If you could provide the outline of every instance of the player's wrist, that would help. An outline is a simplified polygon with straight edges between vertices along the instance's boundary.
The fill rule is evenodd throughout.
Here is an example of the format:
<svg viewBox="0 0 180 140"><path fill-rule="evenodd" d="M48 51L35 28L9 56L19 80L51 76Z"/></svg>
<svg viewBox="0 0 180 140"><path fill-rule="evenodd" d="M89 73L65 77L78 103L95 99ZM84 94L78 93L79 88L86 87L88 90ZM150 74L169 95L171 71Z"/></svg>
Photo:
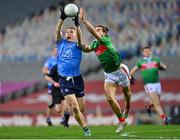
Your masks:
<svg viewBox="0 0 180 140"><path fill-rule="evenodd" d="M75 21L75 26L78 27L79 27L79 21Z"/></svg>
<svg viewBox="0 0 180 140"><path fill-rule="evenodd" d="M87 20L85 19L81 21L85 24L87 23Z"/></svg>
<svg viewBox="0 0 180 140"><path fill-rule="evenodd" d="M57 82L53 81L53 85L57 84L55 83Z"/></svg>
<svg viewBox="0 0 180 140"><path fill-rule="evenodd" d="M85 48L86 44L81 44L80 48L81 47L83 50Z"/></svg>

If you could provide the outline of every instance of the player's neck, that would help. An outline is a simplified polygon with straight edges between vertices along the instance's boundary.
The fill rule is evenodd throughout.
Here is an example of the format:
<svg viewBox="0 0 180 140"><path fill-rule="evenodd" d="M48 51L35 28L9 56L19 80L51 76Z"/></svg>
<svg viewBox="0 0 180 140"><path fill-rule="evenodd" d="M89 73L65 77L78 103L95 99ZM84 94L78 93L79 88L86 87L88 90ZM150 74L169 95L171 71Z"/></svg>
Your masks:
<svg viewBox="0 0 180 140"><path fill-rule="evenodd" d="M151 56L147 56L149 57L144 57L144 59L149 59L153 57Z"/></svg>

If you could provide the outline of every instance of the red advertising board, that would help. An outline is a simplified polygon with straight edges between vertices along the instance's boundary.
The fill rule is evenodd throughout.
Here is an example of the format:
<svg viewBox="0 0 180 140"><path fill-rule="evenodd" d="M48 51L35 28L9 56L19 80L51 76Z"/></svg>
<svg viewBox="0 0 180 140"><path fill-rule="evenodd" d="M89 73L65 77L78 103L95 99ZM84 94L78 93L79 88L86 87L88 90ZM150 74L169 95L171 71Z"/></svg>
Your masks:
<svg viewBox="0 0 180 140"><path fill-rule="evenodd" d="M17 126L26 125L24 126L37 125L45 125L45 111L47 106L48 100L47 89L43 89L43 90L21 98L2 104L0 104L0 126L7 126L12 125ZM111 110L107 102L104 94L103 85L103 81L85 81L86 101L86 118L89 124L93 125L102 125L117 124L117 118L113 115ZM163 106L180 106L180 80L162 80L162 94L161 99ZM132 94L131 109L133 113L140 110L144 110L144 103L148 100L148 96L144 92L143 83L140 81L136 81L136 84L133 86L131 86ZM118 88L116 94L116 98L121 106L124 107L124 102L123 95L120 88ZM60 117L55 114L52 118L55 125L59 125ZM131 113L131 115L128 121L133 122L135 114ZM70 122L72 124L76 124L76 121L71 116ZM20 121L22 123L16 123ZM95 124L92 123L96 122Z"/></svg>
<svg viewBox="0 0 180 140"><path fill-rule="evenodd" d="M0 104L0 112L32 112L36 113L40 112L44 112L48 101L47 90L45 89L38 92L25 97L20 98L9 102L4 104ZM107 102L106 101L103 88L103 81L86 81L85 83L86 99L86 105L87 111L91 111L99 109L107 111L111 111L109 106ZM161 100L163 105L173 106L174 105L180 105L180 80L162 80L162 93ZM144 109L144 102L148 101L148 97L144 92L143 83L140 81L136 81L135 85L131 86L132 94L132 102L131 107L132 105L132 110L135 110ZM116 93L116 97L121 106L125 105L124 104L123 95L120 88L118 88Z"/></svg>

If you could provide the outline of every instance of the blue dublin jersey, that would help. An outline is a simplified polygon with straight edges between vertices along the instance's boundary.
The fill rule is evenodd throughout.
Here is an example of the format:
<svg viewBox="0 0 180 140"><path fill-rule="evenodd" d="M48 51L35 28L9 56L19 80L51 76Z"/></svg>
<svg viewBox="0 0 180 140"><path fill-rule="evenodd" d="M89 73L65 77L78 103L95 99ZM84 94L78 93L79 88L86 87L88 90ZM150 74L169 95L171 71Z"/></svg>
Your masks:
<svg viewBox="0 0 180 140"><path fill-rule="evenodd" d="M50 71L53 66L57 64L57 58L54 56L52 56L48 58L44 64L44 67L47 67L49 71ZM48 88L50 89L52 87L52 83L48 82Z"/></svg>
<svg viewBox="0 0 180 140"><path fill-rule="evenodd" d="M57 59L58 67L58 74L61 76L66 77L70 76L74 77L75 76L79 76L80 74L80 65L82 57L82 51L79 46L78 48L77 42L70 42L65 39L61 39L57 44L57 49L58 55Z"/></svg>

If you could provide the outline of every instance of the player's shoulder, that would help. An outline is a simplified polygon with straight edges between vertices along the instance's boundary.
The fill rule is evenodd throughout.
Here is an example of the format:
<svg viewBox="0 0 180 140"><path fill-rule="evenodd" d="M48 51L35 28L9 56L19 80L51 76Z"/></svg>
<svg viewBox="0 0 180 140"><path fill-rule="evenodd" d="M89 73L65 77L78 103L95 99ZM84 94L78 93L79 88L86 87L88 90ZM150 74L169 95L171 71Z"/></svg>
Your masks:
<svg viewBox="0 0 180 140"><path fill-rule="evenodd" d="M54 58L55 57L51 56L47 59L48 62L49 60L49 62L54 60Z"/></svg>
<svg viewBox="0 0 180 140"><path fill-rule="evenodd" d="M45 63L50 64L55 62L56 60L57 62L57 58L53 57L55 56L50 56L46 61Z"/></svg>
<svg viewBox="0 0 180 140"><path fill-rule="evenodd" d="M161 57L156 56L152 56L152 58L159 58Z"/></svg>
<svg viewBox="0 0 180 140"><path fill-rule="evenodd" d="M144 58L140 58L136 61L139 63L145 60Z"/></svg>
<svg viewBox="0 0 180 140"><path fill-rule="evenodd" d="M63 44L61 43L67 42L67 39L66 38L62 38L56 41L56 45Z"/></svg>
<svg viewBox="0 0 180 140"><path fill-rule="evenodd" d="M137 58L136 65L137 66L139 66L145 62L144 59L145 58L139 58L138 60Z"/></svg>
<svg viewBox="0 0 180 140"><path fill-rule="evenodd" d="M45 62L45 64L48 64L50 62L51 58L51 56L47 58Z"/></svg>
<svg viewBox="0 0 180 140"><path fill-rule="evenodd" d="M111 36L107 35L105 35L101 37L108 39L111 39Z"/></svg>
<svg viewBox="0 0 180 140"><path fill-rule="evenodd" d="M111 41L111 37L109 35L105 35L101 37L100 40L104 42L110 42Z"/></svg>
<svg viewBox="0 0 180 140"><path fill-rule="evenodd" d="M152 59L159 61L160 59L161 58L157 56L153 56Z"/></svg>

